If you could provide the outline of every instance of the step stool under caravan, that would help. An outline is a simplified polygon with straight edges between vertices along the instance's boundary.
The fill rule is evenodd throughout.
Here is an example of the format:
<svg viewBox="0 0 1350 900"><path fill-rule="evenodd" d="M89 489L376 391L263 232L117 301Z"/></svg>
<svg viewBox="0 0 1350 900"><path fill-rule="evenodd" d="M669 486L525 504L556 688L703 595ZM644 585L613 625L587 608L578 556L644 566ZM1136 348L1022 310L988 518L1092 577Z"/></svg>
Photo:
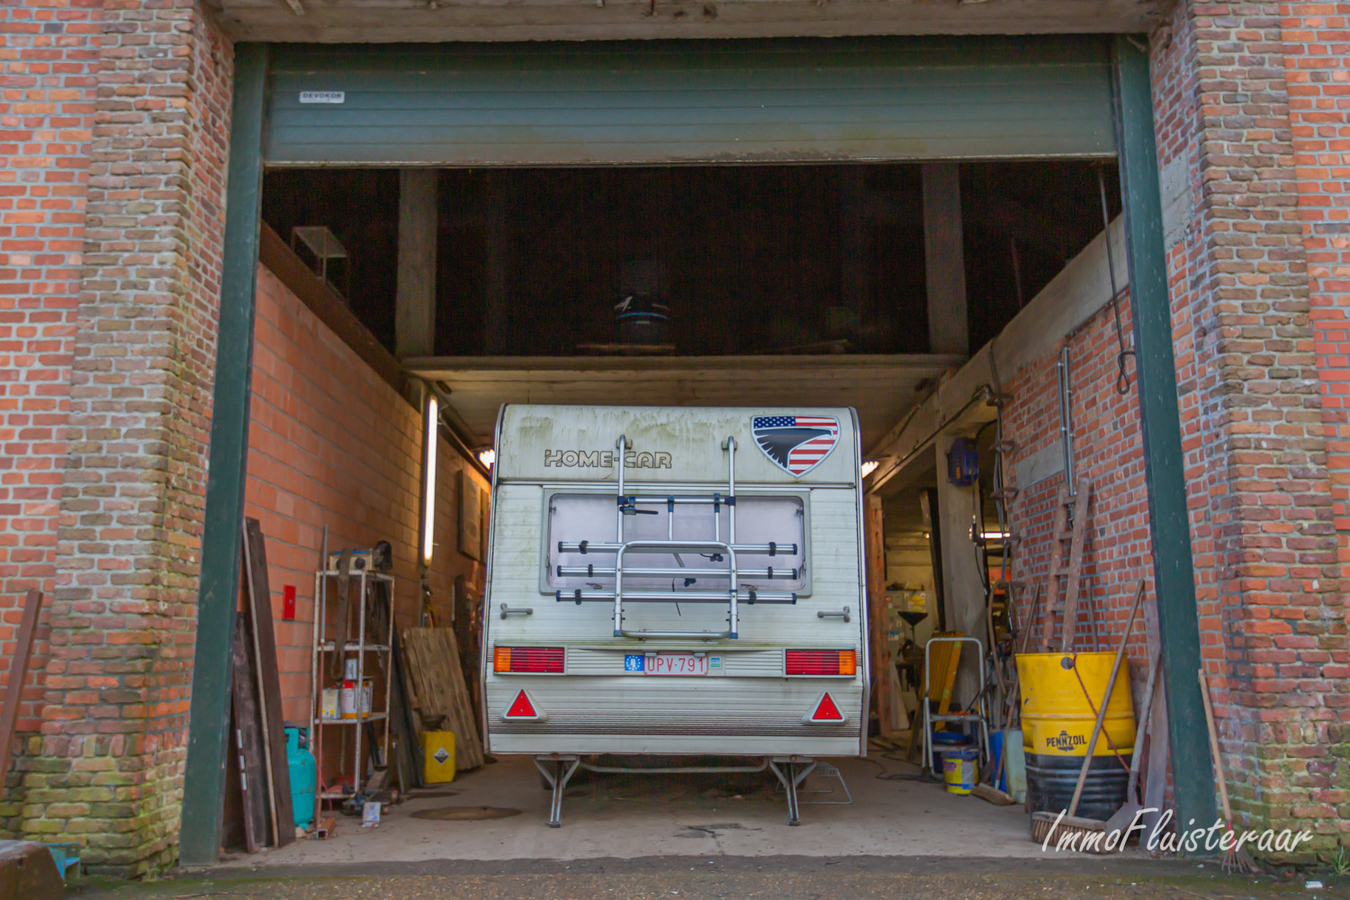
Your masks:
<svg viewBox="0 0 1350 900"><path fill-rule="evenodd" d="M532 754L553 795L549 825L560 825L562 795L569 777L594 754L751 757L749 766L715 771L773 771L786 791L790 824L798 824L798 788L822 756L860 756L866 753L868 671L858 419L854 409L758 409L510 405L502 407L497 426L485 616L483 688L488 750L495 754Z"/></svg>

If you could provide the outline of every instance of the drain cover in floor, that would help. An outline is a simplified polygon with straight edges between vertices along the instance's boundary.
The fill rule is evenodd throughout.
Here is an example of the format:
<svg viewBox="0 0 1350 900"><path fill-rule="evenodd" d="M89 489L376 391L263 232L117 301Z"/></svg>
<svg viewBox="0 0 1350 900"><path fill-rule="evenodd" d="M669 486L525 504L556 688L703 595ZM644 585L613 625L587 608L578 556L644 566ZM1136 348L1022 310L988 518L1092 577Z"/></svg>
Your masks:
<svg viewBox="0 0 1350 900"><path fill-rule="evenodd" d="M505 818L519 815L521 810L510 808L479 806L444 806L426 810L422 810L410 813L411 817L424 819L457 821L468 820L481 820Z"/></svg>

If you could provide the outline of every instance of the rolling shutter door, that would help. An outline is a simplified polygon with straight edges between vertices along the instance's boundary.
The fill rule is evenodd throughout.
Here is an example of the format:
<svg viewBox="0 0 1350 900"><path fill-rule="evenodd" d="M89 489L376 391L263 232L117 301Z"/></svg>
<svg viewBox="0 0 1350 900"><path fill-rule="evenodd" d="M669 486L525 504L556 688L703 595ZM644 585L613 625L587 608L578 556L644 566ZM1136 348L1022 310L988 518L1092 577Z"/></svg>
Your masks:
<svg viewBox="0 0 1350 900"><path fill-rule="evenodd" d="M1104 43L1095 37L1061 36L1030 38L929 38L537 44L371 45L290 45L278 47L271 71L269 125L264 154L267 165L558 165L860 161L1113 155L1109 65Z"/></svg>

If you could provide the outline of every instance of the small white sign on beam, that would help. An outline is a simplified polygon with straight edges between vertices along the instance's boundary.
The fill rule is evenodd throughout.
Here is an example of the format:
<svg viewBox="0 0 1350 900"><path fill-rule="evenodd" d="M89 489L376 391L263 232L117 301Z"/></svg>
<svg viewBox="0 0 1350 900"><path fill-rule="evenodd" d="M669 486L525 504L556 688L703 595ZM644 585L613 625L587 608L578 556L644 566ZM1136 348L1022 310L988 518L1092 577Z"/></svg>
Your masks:
<svg viewBox="0 0 1350 900"><path fill-rule="evenodd" d="M303 104L340 104L345 103L345 91L302 91L299 95L299 102Z"/></svg>

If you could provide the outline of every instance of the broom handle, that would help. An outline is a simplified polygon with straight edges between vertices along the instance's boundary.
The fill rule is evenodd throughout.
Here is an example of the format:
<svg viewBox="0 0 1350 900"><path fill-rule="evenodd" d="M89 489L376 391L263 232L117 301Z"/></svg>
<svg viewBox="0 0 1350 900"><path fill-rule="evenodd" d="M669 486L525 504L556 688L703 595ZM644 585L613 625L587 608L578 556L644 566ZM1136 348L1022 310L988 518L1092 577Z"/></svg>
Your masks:
<svg viewBox="0 0 1350 900"><path fill-rule="evenodd" d="M1204 706L1209 737L1218 783L1225 823L1231 823L1232 818L1229 799L1226 787L1226 783L1207 680L1202 668L1198 673Z"/></svg>
<svg viewBox="0 0 1350 900"><path fill-rule="evenodd" d="M1020 645L1014 647L1014 667L1008 693L1005 699L1005 725L1012 723L1014 713L1017 713L1020 721L1020 677L1015 667L1016 656L1025 652L1030 642L1031 630L1034 626L1035 615L1039 606L1039 601L1041 589L1039 584L1035 584L1033 590L1030 610L1025 625L1018 636Z"/></svg>
<svg viewBox="0 0 1350 900"><path fill-rule="evenodd" d="M1160 649L1150 653L1149 668L1143 698L1143 704L1136 729L1135 751L1132 756L1127 792L1127 800L1132 803L1137 800L1139 782L1144 738L1149 732L1157 672L1160 664Z"/></svg>
<svg viewBox="0 0 1350 900"><path fill-rule="evenodd" d="M1126 624L1116 654L1087 748L1085 757L1067 815L1071 818L1075 815L1085 784L1088 771L1091 764L1097 741L1103 726L1107 709L1125 653L1127 643L1143 596L1145 584L1141 579L1138 585Z"/></svg>

